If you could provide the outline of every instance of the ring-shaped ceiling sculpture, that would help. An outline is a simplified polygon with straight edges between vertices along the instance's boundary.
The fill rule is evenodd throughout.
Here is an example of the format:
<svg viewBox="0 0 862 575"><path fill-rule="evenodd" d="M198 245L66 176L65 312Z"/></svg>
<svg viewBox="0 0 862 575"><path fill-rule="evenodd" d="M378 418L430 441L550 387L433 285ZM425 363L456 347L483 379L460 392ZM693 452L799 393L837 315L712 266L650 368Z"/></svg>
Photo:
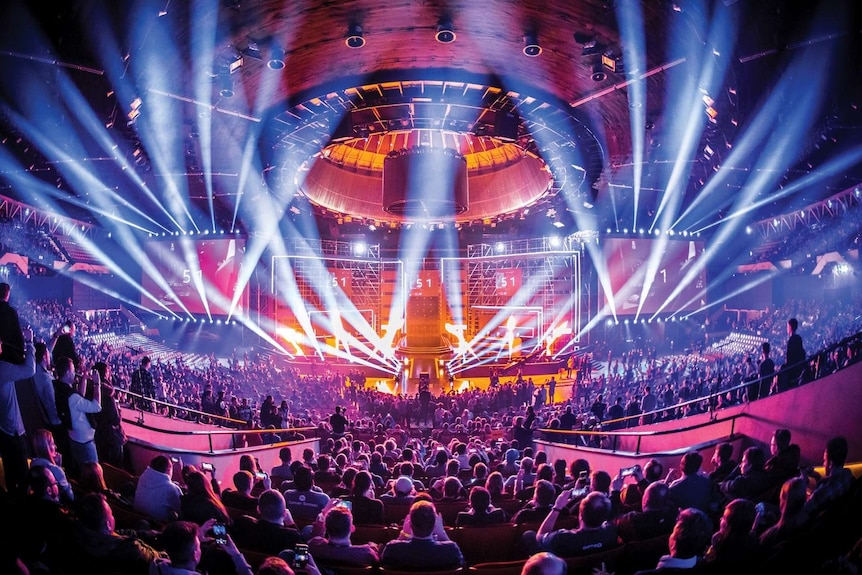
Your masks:
<svg viewBox="0 0 862 575"><path fill-rule="evenodd" d="M464 224L501 220L523 211L552 206L555 198L563 193L588 196L604 165L604 150L586 121L548 97L505 88L486 82L459 82L431 79L380 81L332 90L273 111L266 122L263 143L271 148L271 163L280 176L275 187L301 195L326 215L392 226L415 222Z"/></svg>

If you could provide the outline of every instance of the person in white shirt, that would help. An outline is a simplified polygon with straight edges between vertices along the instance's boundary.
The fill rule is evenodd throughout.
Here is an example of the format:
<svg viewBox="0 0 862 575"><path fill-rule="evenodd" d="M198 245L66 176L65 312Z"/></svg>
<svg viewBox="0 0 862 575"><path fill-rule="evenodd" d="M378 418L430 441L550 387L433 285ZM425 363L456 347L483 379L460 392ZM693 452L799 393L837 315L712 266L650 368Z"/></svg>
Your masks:
<svg viewBox="0 0 862 575"><path fill-rule="evenodd" d="M88 380L84 375L76 379L75 368L72 358L62 357L56 361L56 369L59 381L74 388L68 399L68 404L71 423L69 433L71 452L78 469L86 463L99 461L95 443L95 429L86 414L101 412L101 381L98 371L93 369L90 374L90 379L93 383L93 399L86 399Z"/></svg>

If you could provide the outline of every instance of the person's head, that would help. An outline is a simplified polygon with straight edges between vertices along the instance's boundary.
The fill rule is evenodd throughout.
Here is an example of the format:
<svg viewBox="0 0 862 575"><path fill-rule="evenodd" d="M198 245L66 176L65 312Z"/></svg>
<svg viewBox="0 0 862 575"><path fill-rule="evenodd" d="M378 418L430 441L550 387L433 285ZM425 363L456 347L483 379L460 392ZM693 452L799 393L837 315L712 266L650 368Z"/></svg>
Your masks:
<svg viewBox="0 0 862 575"><path fill-rule="evenodd" d="M798 514L803 508L806 501L807 491L806 480L798 476L787 480L782 486L779 497L779 506L782 517Z"/></svg>
<svg viewBox="0 0 862 575"><path fill-rule="evenodd" d="M770 451L772 455L774 455L788 448L791 442L791 434L790 430L782 428L778 428L774 432L770 442Z"/></svg>
<svg viewBox="0 0 862 575"><path fill-rule="evenodd" d="M313 477L311 468L300 464L294 472L294 484L297 490L302 491L307 491L311 489L313 485Z"/></svg>
<svg viewBox="0 0 862 575"><path fill-rule="evenodd" d="M151 358L148 356L144 356L141 360L141 365L144 369L148 369L151 365Z"/></svg>
<svg viewBox="0 0 862 575"><path fill-rule="evenodd" d="M716 465L720 465L723 462L729 461L732 457L733 453L733 445L729 442L723 442L716 445L712 460Z"/></svg>
<svg viewBox="0 0 862 575"><path fill-rule="evenodd" d="M187 521L178 521L169 523L163 528L160 539L162 546L169 556L172 566L177 567L187 566L191 569L197 566L201 556L201 549L198 537L198 526L194 523Z"/></svg>
<svg viewBox="0 0 862 575"><path fill-rule="evenodd" d="M761 345L761 349L763 357L765 358L769 356L771 351L771 347L770 343L765 341Z"/></svg>
<svg viewBox="0 0 862 575"><path fill-rule="evenodd" d="M558 482L562 483L565 479L567 471L567 463L565 459L559 458L554 460L553 467L555 477Z"/></svg>
<svg viewBox="0 0 862 575"><path fill-rule="evenodd" d="M541 552L533 555L527 560L522 568L521 575L566 575L567 571L567 565L566 561L549 552Z"/></svg>
<svg viewBox="0 0 862 575"><path fill-rule="evenodd" d="M48 352L47 345L41 341L37 341L34 345L34 354L35 362L40 365L47 368L50 363L50 355Z"/></svg>
<svg viewBox="0 0 862 575"><path fill-rule="evenodd" d="M83 526L92 531L105 534L113 533L115 528L115 521L112 510L108 504L104 495L100 493L87 493L80 498L77 502L77 515L79 520Z"/></svg>
<svg viewBox="0 0 862 575"><path fill-rule="evenodd" d="M523 457L520 462L520 469L527 473L527 474L532 473L533 469L533 459L530 457Z"/></svg>
<svg viewBox="0 0 862 575"><path fill-rule="evenodd" d="M318 471L324 471L324 472L328 471L330 467L331 459L329 455L323 454L317 458Z"/></svg>
<svg viewBox="0 0 862 575"><path fill-rule="evenodd" d="M279 451L279 458L282 463L289 465L292 459L292 454L290 448L286 447L282 447Z"/></svg>
<svg viewBox="0 0 862 575"><path fill-rule="evenodd" d="M335 414L340 414L341 412L341 408L340 406L336 406L335 409Z"/></svg>
<svg viewBox="0 0 862 575"><path fill-rule="evenodd" d="M409 476L400 476L393 482L392 487L393 494L397 496L408 496L414 494L414 485L412 480Z"/></svg>
<svg viewBox="0 0 862 575"><path fill-rule="evenodd" d="M86 462L81 467L78 482L79 487L85 492L91 492L100 493L107 490L107 486L104 478L103 467L97 462Z"/></svg>
<svg viewBox="0 0 862 575"><path fill-rule="evenodd" d="M1 282L0 285L0 301L8 301L11 293L11 285L5 282Z"/></svg>
<svg viewBox="0 0 862 575"><path fill-rule="evenodd" d="M797 331L798 327L798 320L795 318L790 318L787 323L788 329L788 333L793 334Z"/></svg>
<svg viewBox="0 0 862 575"><path fill-rule="evenodd" d="M244 470L240 470L233 474L233 482L237 491L246 495L250 494L253 487L254 477L251 472Z"/></svg>
<svg viewBox="0 0 862 575"><path fill-rule="evenodd" d="M597 528L610 519L611 507L611 500L604 494L599 492L593 491L581 500L579 506L580 522L583 527L588 528Z"/></svg>
<svg viewBox="0 0 862 575"><path fill-rule="evenodd" d="M67 357L61 357L56 359L55 364L55 372L58 379L70 385L75 379L75 368L73 360Z"/></svg>
<svg viewBox="0 0 862 575"><path fill-rule="evenodd" d="M843 468L848 454L848 444L846 439L842 436L837 436L830 439L827 444L824 454L824 464L827 474L831 474L832 470Z"/></svg>
<svg viewBox="0 0 862 575"><path fill-rule="evenodd" d="M413 503L409 511L410 523L414 536L421 538L426 538L430 536L434 528L437 516L436 509L432 502L424 501L418 501Z"/></svg>
<svg viewBox="0 0 862 575"><path fill-rule="evenodd" d="M703 458L697 451L690 451L683 455L681 462L681 466L682 472L686 475L694 475L699 472L702 464Z"/></svg>
<svg viewBox="0 0 862 575"><path fill-rule="evenodd" d="M504 483L504 479L502 474L498 471L494 471L488 475L485 484L486 489L493 495L500 495L503 491Z"/></svg>
<svg viewBox="0 0 862 575"><path fill-rule="evenodd" d="M195 469L195 470L189 472L185 478L188 494L199 495L204 496L218 502L211 485L203 473Z"/></svg>
<svg viewBox="0 0 862 575"><path fill-rule="evenodd" d="M644 478L650 483L661 480L664 473L664 468L661 462L650 458L644 467Z"/></svg>
<svg viewBox="0 0 862 575"><path fill-rule="evenodd" d="M443 483L443 497L448 498L454 498L459 496L463 488L462 484L458 478L453 476L450 476L445 479Z"/></svg>
<svg viewBox="0 0 862 575"><path fill-rule="evenodd" d="M550 465L546 463L542 463L537 466L536 471L536 479L542 479L550 481L553 481L554 475L554 470Z"/></svg>
<svg viewBox="0 0 862 575"><path fill-rule="evenodd" d="M253 476L256 471L257 473L257 467L256 462L253 456L248 454L245 454L240 457L239 469L249 471Z"/></svg>
<svg viewBox="0 0 862 575"><path fill-rule="evenodd" d="M348 538L353 530L352 517L351 511L345 507L337 506L330 509L327 513L325 519L325 526L329 539L337 539L342 540Z"/></svg>
<svg viewBox="0 0 862 575"><path fill-rule="evenodd" d="M727 504L720 519L719 526L719 532L726 537L742 538L747 537L751 531L756 515L756 511L754 502L748 499L742 498L737 498Z"/></svg>
<svg viewBox="0 0 862 575"><path fill-rule="evenodd" d="M272 556L265 558L259 566L256 572L256 575L295 575L294 572L285 560L280 557Z"/></svg>
<svg viewBox="0 0 862 575"><path fill-rule="evenodd" d="M472 474L474 478L480 481L484 481L487 477L488 473L488 467L484 463L480 461L473 466L472 469L473 470Z"/></svg>
<svg viewBox="0 0 862 575"><path fill-rule="evenodd" d="M649 484L643 494L641 503L643 511L649 511L665 509L668 505L669 501L669 488L667 484L663 482L654 482Z"/></svg>
<svg viewBox="0 0 862 575"><path fill-rule="evenodd" d="M49 430L43 429L39 429L34 432L32 441L34 452L36 456L47 460L52 463L56 463L57 449L53 435Z"/></svg>
<svg viewBox="0 0 862 575"><path fill-rule="evenodd" d="M490 493L484 487L476 486L471 489L469 496L470 506L475 513L482 513L486 512L490 505L491 501Z"/></svg>
<svg viewBox="0 0 862 575"><path fill-rule="evenodd" d="M509 448L505 453L505 460L507 464L514 465L517 460L519 456L519 451L513 448Z"/></svg>
<svg viewBox="0 0 862 575"><path fill-rule="evenodd" d="M755 446L747 448L743 453L742 459L740 463L740 470L743 474L758 470L762 470L764 467L766 458L763 450L758 447Z"/></svg>
<svg viewBox="0 0 862 575"><path fill-rule="evenodd" d="M448 456L445 450L441 449L436 452L434 460L437 467L441 467L446 465L448 461Z"/></svg>
<svg viewBox="0 0 862 575"><path fill-rule="evenodd" d="M533 502L536 507L544 508L553 505L556 495L556 491L553 484L547 480L541 479L536 482L534 490Z"/></svg>
<svg viewBox="0 0 862 575"><path fill-rule="evenodd" d="M269 489L263 491L258 498L258 512L261 519L271 523L281 524L286 514L286 503L282 494L277 489Z"/></svg>
<svg viewBox="0 0 862 575"><path fill-rule="evenodd" d="M702 556L710 541L713 527L713 523L705 513L695 508L686 508L679 513L673 530L669 539L669 547L671 556L676 558L685 559Z"/></svg>
<svg viewBox="0 0 862 575"><path fill-rule="evenodd" d="M59 492L59 486L54 476L47 467L35 465L30 467L27 479L28 489L28 493L32 496L36 498L59 503L60 499Z"/></svg>
<svg viewBox="0 0 862 575"><path fill-rule="evenodd" d="M608 472L601 470L595 470L590 477L590 487L591 491L597 491L602 493L609 494L612 482L612 478Z"/></svg>
<svg viewBox="0 0 862 575"><path fill-rule="evenodd" d="M363 470L361 470L356 473L353 480L352 495L357 496L368 496L371 491L373 484L373 480L370 472Z"/></svg>
<svg viewBox="0 0 862 575"><path fill-rule="evenodd" d="M590 467L589 462L585 459L580 458L573 461L570 467L570 474L572 478L577 479L582 471L586 471L588 475L590 472Z"/></svg>
<svg viewBox="0 0 862 575"><path fill-rule="evenodd" d="M460 467L460 462L456 459L449 459L446 464L446 477L456 477L459 475Z"/></svg>
<svg viewBox="0 0 862 575"><path fill-rule="evenodd" d="M168 457L163 455L159 455L151 459L150 466L153 470L161 473L168 474L171 466L171 463Z"/></svg>
<svg viewBox="0 0 862 575"><path fill-rule="evenodd" d="M93 367L99 374L100 380L103 384L110 384L110 366L104 362L100 361L95 363Z"/></svg>

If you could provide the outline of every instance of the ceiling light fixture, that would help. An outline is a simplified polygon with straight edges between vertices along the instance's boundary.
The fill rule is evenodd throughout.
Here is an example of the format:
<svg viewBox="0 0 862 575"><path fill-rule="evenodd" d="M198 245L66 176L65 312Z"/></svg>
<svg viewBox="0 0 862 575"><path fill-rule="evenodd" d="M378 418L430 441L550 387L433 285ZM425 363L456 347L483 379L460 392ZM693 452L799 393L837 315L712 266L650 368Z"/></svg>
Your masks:
<svg viewBox="0 0 862 575"><path fill-rule="evenodd" d="M362 48L366 42L363 35L363 28L358 24L354 23L349 25L347 36L345 40L345 45L350 48L355 49Z"/></svg>
<svg viewBox="0 0 862 575"><path fill-rule="evenodd" d="M444 17L439 21L435 38L439 42L445 44L451 43L455 41L456 37L452 23L448 17Z"/></svg>
<svg viewBox="0 0 862 575"><path fill-rule="evenodd" d="M538 38L537 34L533 33L527 33L524 38L524 45L523 52L526 56L531 57L536 57L540 55L543 50L538 42Z"/></svg>

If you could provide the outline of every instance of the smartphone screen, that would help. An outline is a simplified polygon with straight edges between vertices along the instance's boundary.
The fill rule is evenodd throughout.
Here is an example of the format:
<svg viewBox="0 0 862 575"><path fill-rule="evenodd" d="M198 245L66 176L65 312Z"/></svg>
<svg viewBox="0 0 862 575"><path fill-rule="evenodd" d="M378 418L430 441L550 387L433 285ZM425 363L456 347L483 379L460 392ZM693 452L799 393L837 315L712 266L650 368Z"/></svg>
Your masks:
<svg viewBox="0 0 862 575"><path fill-rule="evenodd" d="M214 539L217 544L223 545L227 543L227 535L226 528L225 524L221 523L215 523L212 528Z"/></svg>
<svg viewBox="0 0 862 575"><path fill-rule="evenodd" d="M203 471L207 471L209 472L213 471L214 468L212 464L208 462L202 462L201 464L201 468Z"/></svg>
<svg viewBox="0 0 862 575"><path fill-rule="evenodd" d="M302 568L306 566L309 560L308 547L306 544L296 544L294 548L294 566L298 568Z"/></svg>

